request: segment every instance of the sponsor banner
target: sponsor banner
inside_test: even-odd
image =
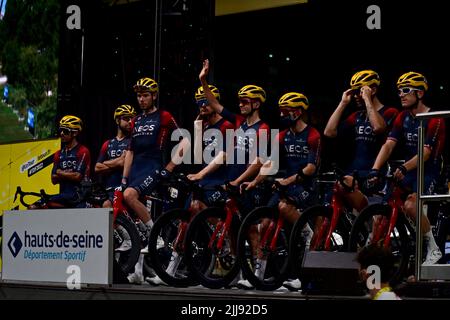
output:
[[[71,283],[75,280],[82,284],[112,284],[112,213],[110,209],[97,208],[99,209],[76,209],[13,211],[5,211],[3,218],[3,265],[2,276],[3,280]],[[77,270],[77,274],[73,274],[72,270]]]
[[[53,160],[53,156],[60,147],[60,139],[55,139],[43,140],[0,145],[0,226],[4,210],[20,209],[26,209],[20,202],[18,198],[14,201],[15,192],[19,185],[23,191],[34,192],[39,192],[42,188],[49,194],[55,194],[59,192],[59,185],[53,185],[51,182],[51,173]],[[27,203],[36,201],[40,198],[29,196],[25,199]],[[2,242],[1,226],[0,228],[0,242]],[[0,255],[0,270],[2,263]]]

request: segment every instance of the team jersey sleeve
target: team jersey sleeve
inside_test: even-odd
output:
[[[353,134],[353,128],[355,127],[357,120],[357,112],[354,112],[343,121],[339,124],[338,129],[338,135],[341,136],[348,136]]]
[[[238,126],[237,124],[243,121],[239,121],[240,116],[239,116],[225,108],[224,107],[222,111],[220,114],[224,119],[232,123],[235,127],[236,128],[238,128],[240,124]]]
[[[130,151],[134,151],[134,139],[131,135],[129,146],[128,144],[128,150]],[[131,122],[131,127],[130,132],[133,133],[134,131],[134,129],[136,122],[137,117],[134,117]]]
[[[257,132],[257,137],[256,141],[257,145],[257,156],[262,158],[265,161],[270,153],[270,128],[267,124],[263,123],[259,128]],[[265,137],[266,145],[266,146],[262,145],[260,149],[260,142],[259,144],[260,139],[264,136]]]
[[[56,174],[56,172],[59,167],[60,158],[61,150],[58,150],[54,155],[53,162],[52,175]]]
[[[108,160],[107,152],[109,141],[110,140],[106,141],[105,141],[101,148],[98,159],[97,158],[97,163],[102,163],[107,160]]]
[[[393,108],[389,108],[383,113],[383,117],[385,121],[387,130],[389,132],[391,129],[393,125],[395,119],[398,115],[399,113],[397,109]]]
[[[406,114],[407,113],[403,112],[399,114],[398,114],[393,123],[392,129],[389,134],[387,139],[391,140],[398,141],[401,139],[403,132],[403,121]]]
[[[315,165],[317,168],[319,165],[320,160],[321,144],[321,138],[320,134],[316,129],[312,129],[309,134],[307,143],[308,143],[309,152],[308,159],[308,163]]]
[[[77,158],[79,161],[77,169],[77,172],[81,173],[84,177],[89,177],[90,175],[90,165],[91,159],[89,150],[85,147],[82,147],[77,154]]]
[[[433,150],[437,151],[438,154],[442,153],[445,143],[445,123],[442,118],[433,118],[428,121],[426,130],[426,134],[424,144],[424,146]]]

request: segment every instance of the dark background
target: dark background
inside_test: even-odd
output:
[[[357,71],[368,68],[377,71],[381,76],[380,99],[386,105],[399,107],[395,84],[400,75],[411,70],[423,73],[428,78],[430,89],[427,94],[427,103],[435,110],[450,109],[449,96],[449,49],[445,44],[450,27],[443,1],[355,1],[311,0],[307,4],[215,17],[213,0],[174,1],[148,0],[122,5],[110,6],[97,1],[77,1],[82,9],[83,32],[66,30],[64,18],[62,27],[58,103],[58,115],[74,113],[82,117],[87,126],[81,140],[90,148],[95,162],[102,142],[115,135],[115,124],[112,118],[113,111],[119,104],[128,103],[137,106],[132,86],[139,77],[146,76],[153,77],[159,82],[161,91],[159,105],[173,114],[181,126],[190,128],[197,112],[193,95],[199,85],[198,76],[204,58],[209,58],[212,66],[210,81],[219,87],[224,105],[234,111],[238,110],[237,92],[242,86],[252,83],[260,85],[266,90],[268,97],[262,116],[273,128],[278,126],[278,98],[288,91],[302,91],[310,100],[310,122],[321,131],[349,85],[350,78]],[[346,142],[337,143],[323,139],[323,167],[339,159],[344,159]],[[381,8],[381,30],[369,30],[365,24],[369,16],[366,12],[368,6],[374,4]],[[81,37],[84,33],[83,77],[81,79]],[[447,133],[450,126],[447,120]]]

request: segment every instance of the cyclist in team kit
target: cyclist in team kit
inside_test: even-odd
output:
[[[85,207],[86,204],[78,201],[79,197],[78,192],[81,187],[81,182],[90,178],[90,151],[76,140],[82,130],[83,123],[79,117],[71,115],[66,115],[60,120],[58,132],[61,139],[61,149],[56,152],[54,156],[51,178],[52,184],[60,184],[60,193],[54,196],[49,199],[49,207],[54,208],[60,208]],[[37,209],[41,207],[39,202],[30,206],[29,209]]]
[[[284,130],[278,134],[277,139],[280,152],[280,163],[279,167],[285,169],[285,173],[283,178],[278,179],[280,186],[288,186],[286,199],[280,199],[279,193],[275,193],[269,201],[268,206],[278,207],[280,214],[292,225],[299,219],[301,211],[314,204],[314,194],[313,177],[316,173],[319,167],[320,163],[321,139],[319,131],[304,121],[309,105],[307,97],[301,93],[295,92],[290,92],[283,95],[279,100],[279,106],[283,123],[289,124],[289,128]],[[257,268],[255,274],[263,277],[267,261],[255,257]],[[247,185],[246,190],[253,189],[268,176],[261,173]],[[301,285],[299,279],[286,281],[284,285],[298,290]],[[247,279],[238,283],[241,287],[249,289],[253,287]],[[274,164],[270,161],[264,164],[264,167],[269,167]]]
[[[398,112],[395,108],[385,106],[379,99],[377,95],[379,90],[380,82],[380,77],[374,70],[364,70],[354,74],[350,82],[350,88],[343,93],[341,101],[329,120],[324,131],[325,137],[334,138],[338,136],[345,138],[346,142],[353,142],[353,148],[352,161],[345,168],[347,175],[345,179],[346,188],[342,188],[343,195],[350,206],[359,212],[368,205],[368,198],[362,193],[366,191],[363,186],[359,186],[356,182],[354,190],[349,192],[345,189],[353,185],[353,180],[352,173],[356,170],[361,177],[367,177],[377,153],[383,144],[395,118]],[[353,98],[360,109],[352,113],[343,122],[341,119],[345,111]]]
[[[424,97],[428,87],[427,79],[421,74],[416,72],[409,72],[402,75],[397,82],[398,93],[404,110],[396,117],[393,127],[385,143],[380,150],[373,166],[371,176],[376,178],[380,176],[380,170],[397,146],[402,147],[405,163],[394,171],[394,177],[401,181],[403,186],[411,192],[404,203],[404,213],[415,222],[416,216],[417,187],[418,133],[419,120],[415,117],[419,113],[429,112],[430,108],[424,102]],[[434,118],[424,121],[425,141],[423,152],[425,164],[424,189],[424,194],[433,194],[442,166],[442,157],[445,141],[445,121],[441,118]],[[429,221],[426,215],[422,215],[422,222],[424,238],[426,244],[427,254],[423,265],[435,264],[443,256],[434,239]]]
[[[115,188],[121,186],[121,178],[123,171],[124,162],[126,151],[129,147],[130,142],[131,122],[136,113],[133,107],[129,105],[121,105],[114,110],[114,119],[117,125],[117,133],[115,137],[104,142],[101,148],[100,153],[95,168],[95,173],[99,175],[103,178],[103,183],[106,188]],[[114,191],[110,191],[108,194],[108,199],[103,204],[104,208],[112,208],[113,195]]]
[[[149,195],[155,188],[162,179],[167,179],[176,166],[172,159],[167,159],[166,153],[172,151],[168,148],[172,132],[178,128],[176,121],[169,112],[156,108],[156,102],[158,95],[158,85],[155,80],[148,78],[140,78],[133,88],[137,95],[137,99],[142,112],[134,118],[131,123],[131,139],[129,148],[125,154],[123,173],[121,181],[124,192],[124,199],[127,205],[135,212],[137,216],[145,226],[147,236],[149,235],[153,222],[146,206],[140,200],[141,196]],[[136,272],[129,276],[129,281],[135,283],[142,283],[144,279],[141,266],[143,262],[142,254],[136,266]],[[146,254],[147,247],[140,252]]]
[[[220,102],[220,93],[217,87],[212,85],[208,85],[209,92],[207,93],[212,96],[208,99],[202,85],[194,94],[196,103],[199,109],[199,114],[194,123],[194,128],[196,124],[201,125],[202,139],[202,149],[193,151],[196,153],[199,152],[202,156],[206,154],[213,158],[217,156],[216,150],[224,150],[226,143],[226,130],[234,130],[233,125],[217,113],[210,105],[210,101],[216,100]],[[203,170],[186,177],[192,181],[198,181],[199,186],[207,188],[200,194],[196,194],[196,198],[192,198],[189,209],[192,216],[206,208],[218,204],[225,196],[223,192],[219,190],[214,190],[214,186],[223,185],[227,179],[226,168],[223,166],[205,176],[203,174]],[[156,285],[167,284],[156,275],[145,279],[151,284]],[[202,157],[202,169],[208,166],[206,160]],[[172,259],[177,259],[182,260],[181,256],[177,255]]]

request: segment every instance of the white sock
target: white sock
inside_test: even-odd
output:
[[[433,235],[431,230],[424,234],[424,237],[427,241],[427,251],[434,250],[438,249],[439,251],[439,248],[436,243]]]
[[[144,255],[140,253],[138,261],[135,266],[135,274],[137,274],[139,276],[143,276],[143,263]]]
[[[147,227],[147,228],[151,229],[153,226],[153,221],[151,218],[150,220],[145,223],[145,224]]]
[[[259,259],[256,259],[256,268],[255,275],[257,278],[261,280],[264,279],[264,276],[267,263],[267,260],[261,259],[257,258]],[[258,267],[259,265],[259,269]]]
[[[181,256],[176,252],[172,252],[171,260],[166,270],[166,271],[169,275],[173,276],[178,268],[179,265],[181,261]]]

